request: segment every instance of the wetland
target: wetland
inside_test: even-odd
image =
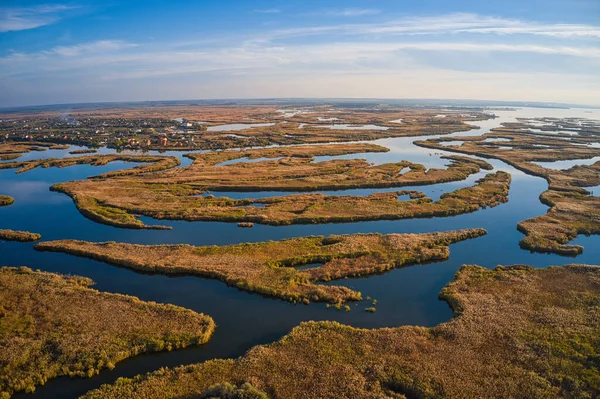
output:
[[[0,228],[41,233],[41,243],[0,241],[0,265],[38,269],[58,280],[65,274],[92,278],[98,291],[135,296],[140,300],[177,305],[213,319],[217,326],[207,344],[131,357],[86,378],[56,377],[37,387],[33,396],[21,393],[13,397],[79,397],[136,397],[200,397],[216,392],[251,391],[266,397],[300,397],[298,391],[326,397],[431,397],[468,392],[475,396],[489,396],[491,386],[506,386],[497,396],[533,397],[594,395],[599,388],[595,363],[599,327],[583,314],[597,308],[598,278],[596,269],[579,266],[544,268],[571,263],[597,264],[600,254],[596,198],[585,188],[600,185],[597,163],[584,163],[600,155],[596,130],[599,110],[525,108],[497,111],[494,119],[479,111],[473,119],[445,110],[391,110],[384,112],[316,107],[300,112],[247,107],[192,109],[170,109],[167,116],[208,121],[210,126],[244,123],[262,113],[265,119],[251,122],[276,124],[236,131],[267,148],[237,148],[243,139],[235,137],[212,139],[213,131],[198,139],[227,150],[206,152],[210,146],[148,147],[146,152],[103,147],[92,153],[70,141],[66,148],[38,141],[28,144],[10,140],[2,144],[0,170],[1,193],[15,199],[10,206],[0,207]],[[564,322],[558,314],[574,318],[578,329],[547,330],[519,321],[530,318],[543,324]],[[370,131],[318,128],[333,114],[336,124],[385,126],[389,128]],[[568,169],[552,169],[537,162],[569,161]],[[440,373],[442,362],[457,364],[455,374]],[[539,379],[511,385],[503,377],[515,382],[534,372]],[[102,111],[102,118],[123,119],[117,111]],[[506,348],[512,345],[523,351],[507,357]],[[551,365],[542,364],[546,353],[553,353]],[[483,353],[470,343],[486,341]],[[532,265],[493,270],[497,265]],[[145,118],[143,109],[126,117]],[[466,372],[474,376],[468,384],[460,376]],[[253,223],[253,228],[239,228],[237,223]],[[396,354],[403,353],[417,361],[409,362]],[[326,364],[333,372],[317,373]],[[286,135],[306,135],[300,141]]]

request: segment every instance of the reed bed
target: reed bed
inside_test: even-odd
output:
[[[209,361],[199,364],[161,370],[132,378],[121,378],[111,385],[106,385],[85,395],[84,399],[140,398],[149,399],[206,397],[215,384],[239,385],[248,383],[271,398],[301,399],[318,398],[374,399],[379,398],[556,398],[593,398],[600,395],[600,373],[598,367],[600,340],[600,319],[596,317],[600,298],[600,267],[569,265],[538,270],[525,266],[501,267],[491,270],[476,266],[463,266],[439,296],[454,309],[455,317],[449,321],[432,328],[406,326],[371,330],[351,327],[334,322],[305,322],[274,344],[255,347],[238,359]]]
[[[487,232],[480,228],[454,231],[425,234],[363,234],[322,237],[316,236],[258,243],[221,246],[157,245],[151,246],[110,242],[99,243],[71,240],[62,240],[38,243],[35,248],[40,251],[61,252],[88,258],[139,271],[166,274],[184,274],[217,279],[240,289],[293,302],[326,302],[340,305],[344,302],[361,300],[361,293],[346,287],[318,284],[323,281],[381,273],[398,267],[447,259],[449,255],[449,244],[482,236]],[[294,267],[313,263],[324,263],[321,267],[303,271],[297,270]]]
[[[528,174],[541,177],[548,181],[549,189],[540,196],[540,200],[551,208],[547,214],[520,222],[516,228],[527,236],[520,243],[521,248],[535,252],[552,253],[567,256],[576,256],[583,252],[583,246],[567,244],[579,234],[600,234],[600,202],[598,197],[592,197],[584,187],[600,185],[600,162],[590,165],[579,165],[563,170],[544,168],[534,162],[550,162],[562,160],[589,159],[600,155],[600,150],[582,145],[595,138],[595,134],[590,133],[581,137],[568,135],[535,133],[527,129],[527,125],[521,124],[510,128],[502,127],[482,136],[474,137],[453,137],[452,140],[465,141],[459,146],[447,146],[441,145],[447,138],[418,141],[414,144],[429,148],[440,149],[489,158],[497,158]],[[510,141],[492,143],[484,141],[491,138],[502,138]],[[498,146],[511,146],[500,150]]]
[[[0,229],[0,240],[8,241],[31,242],[41,239],[41,235],[40,234],[22,231],[17,231],[5,229]]]
[[[94,283],[88,278],[35,271],[25,267],[17,268],[2,267],[0,271],[0,397],[7,398],[19,391],[33,392],[36,387],[57,376],[90,377],[105,369],[111,369],[120,361],[141,353],[175,349],[205,343],[209,340],[216,326],[211,317],[179,307],[142,301],[135,297],[117,294],[104,293],[88,288]]]

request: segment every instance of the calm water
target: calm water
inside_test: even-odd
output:
[[[0,208],[0,227],[41,233],[44,240],[73,238],[94,241],[117,241],[142,244],[183,243],[198,245],[218,245],[316,235],[364,233],[417,233],[480,227],[488,230],[487,236],[451,245],[451,258],[443,262],[397,269],[381,275],[333,282],[351,287],[377,300],[376,313],[364,312],[371,302],[353,303],[351,312],[326,309],[324,304],[296,305],[237,290],[218,281],[191,277],[170,277],[137,273],[98,262],[56,253],[41,253],[33,250],[33,244],[0,242],[0,264],[14,266],[24,265],[47,271],[82,275],[92,278],[98,290],[136,295],[142,299],[183,306],[212,316],[218,325],[215,335],[207,345],[172,352],[144,355],[119,363],[116,368],[89,379],[58,378],[37,389],[34,395],[16,395],[16,397],[71,398],[123,376],[131,376],[163,367],[200,362],[208,359],[240,356],[253,345],[275,341],[304,320],[334,320],[355,326],[370,328],[408,324],[431,326],[449,319],[452,314],[447,304],[437,299],[438,294],[462,264],[478,264],[490,268],[502,264],[522,263],[540,267],[570,263],[573,259],[552,255],[530,253],[519,248],[518,243],[523,236],[515,228],[519,221],[545,213],[548,208],[538,201],[538,195],[548,187],[543,179],[526,175],[499,161],[488,160],[498,170],[509,171],[513,177],[509,202],[494,208],[456,217],[391,221],[277,227],[257,225],[251,229],[238,228],[235,224],[204,222],[160,221],[142,218],[148,224],[167,224],[174,228],[170,231],[125,230],[99,224],[86,219],[77,211],[69,197],[48,190],[53,183],[78,179],[136,165],[119,162],[100,167],[82,165],[61,169],[37,169],[17,176],[13,170],[0,171],[0,192],[15,198],[15,205]],[[408,160],[431,167],[443,167],[449,162],[439,157],[452,153],[415,147],[412,143],[422,137],[377,140],[373,142],[391,148],[389,153],[353,155],[333,158],[363,158],[376,163]],[[480,135],[504,121],[513,121],[515,117],[578,116],[599,119],[600,111],[592,110],[592,114],[579,110],[525,109],[511,112],[496,112],[501,118],[475,123],[482,128],[454,135]],[[464,181],[436,185],[377,190],[322,191],[334,195],[363,195],[379,191],[418,190],[437,200],[442,193],[473,184],[483,172]],[[575,262],[596,264],[600,258],[600,236],[578,237],[574,242],[585,246],[584,252]],[[219,196],[254,198],[287,194],[278,192],[240,193],[220,192]],[[68,156],[68,149],[25,154],[24,159]],[[184,165],[190,164],[190,159],[182,158]],[[333,157],[318,157],[318,162]]]

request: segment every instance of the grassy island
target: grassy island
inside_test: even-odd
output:
[[[97,150],[95,149],[87,149],[83,148],[85,149],[74,150],[69,152],[69,154],[76,155],[88,154],[92,154],[97,153]]]
[[[600,351],[600,320],[597,316],[600,299],[600,267],[572,265],[539,269],[524,266],[502,267],[491,270],[476,266],[463,266],[440,295],[454,310],[455,318],[432,328],[406,326],[371,330],[355,328],[334,322],[304,322],[277,343],[253,348],[243,357],[233,360],[213,360],[200,364],[161,370],[132,378],[121,378],[113,385],[106,385],[85,395],[85,399],[139,398],[148,399],[205,397],[214,386],[242,386],[245,382],[269,398],[305,399],[314,398],[518,398],[522,399],[563,398],[592,398],[600,395],[600,372],[598,366]]]
[[[0,195],[0,206],[6,206],[10,205],[14,203],[14,199],[12,197],[3,195]]]
[[[157,228],[144,224],[132,215],[144,215],[158,219],[255,223],[277,225],[354,222],[373,220],[389,220],[451,216],[472,212],[488,206],[492,207],[508,201],[508,195],[511,178],[506,172],[496,172],[478,180],[475,185],[443,194],[438,201],[434,202],[419,191],[403,191],[375,193],[365,196],[334,196],[319,194],[301,194],[250,200],[234,200],[227,198],[192,196],[193,191],[182,186],[175,192],[175,187],[166,185],[141,186],[132,184],[127,192],[115,187],[112,182],[81,181],[54,185],[52,190],[66,193],[73,198],[79,210],[87,217],[113,226],[129,228]],[[397,198],[407,194],[411,200],[402,201]]]
[[[423,234],[363,234],[322,237],[316,236],[283,240],[222,246],[158,245],[151,246],[110,242],[99,243],[71,240],[62,240],[38,243],[35,248],[41,251],[61,252],[102,261],[107,263],[140,271],[167,274],[186,274],[217,279],[240,289],[295,302],[319,301],[340,304],[346,301],[361,300],[361,294],[343,286],[325,285],[318,283],[336,279],[369,275],[412,264],[448,259],[450,244],[484,235],[486,231],[482,229],[468,229],[446,232]],[[294,267],[323,262],[322,266],[300,271]]]
[[[281,147],[251,150],[188,154],[195,162],[188,167],[131,176],[118,176],[116,171],[109,177],[56,184],[50,189],[69,195],[84,216],[101,223],[126,228],[162,228],[143,224],[133,215],[144,215],[158,219],[260,223],[275,225],[382,220],[455,215],[506,202],[511,176],[502,172],[488,175],[473,186],[446,194],[436,203],[416,191],[406,192],[378,193],[367,196],[329,196],[318,194],[304,194],[265,198],[257,200],[220,198],[210,195],[200,195],[209,191],[258,191],[262,190],[305,191],[359,188],[378,188],[423,185],[463,180],[482,169],[493,169],[487,162],[462,156],[447,157],[449,161],[447,169],[427,169],[421,165],[405,161],[374,166],[361,159],[314,162],[314,156],[328,156],[370,152],[385,152],[386,148],[370,144],[333,144],[320,146]],[[243,158],[256,159],[260,162],[226,164],[222,163]],[[408,194],[413,201],[398,201],[398,195]]]
[[[60,158],[52,158],[18,162],[10,162],[0,163],[0,169],[18,169],[15,173],[23,173],[39,167],[43,168],[56,167],[60,168],[86,164],[96,166],[103,166],[115,161],[142,163],[147,163],[147,165],[141,165],[133,168],[108,172],[97,177],[106,177],[127,176],[160,171],[181,165],[178,157],[168,156],[136,155],[116,154],[109,154],[107,155],[91,155],[78,157]]]
[[[31,242],[39,240],[42,236],[40,234],[28,232],[3,229],[0,229],[0,240],[10,241]]]
[[[518,129],[506,127],[495,129],[491,133],[478,137],[454,137],[451,139],[464,142],[459,146],[443,146],[447,138],[441,138],[415,142],[415,144],[429,148],[440,149],[489,158],[497,158],[526,173],[544,178],[548,181],[549,189],[540,196],[540,200],[551,208],[548,213],[519,223],[517,228],[527,236],[520,242],[522,248],[537,252],[550,252],[568,256],[575,256],[583,252],[583,247],[567,244],[579,234],[600,234],[600,198],[591,196],[584,187],[600,185],[600,162],[590,165],[579,165],[563,170],[546,168],[535,162],[551,162],[561,160],[589,159],[600,155],[600,149],[585,144],[597,137],[596,131],[578,133],[574,135],[546,132],[541,133],[528,130],[526,125],[518,125]],[[559,120],[553,123],[563,126]]]
[[[113,368],[117,362],[141,353],[181,348],[190,345],[207,343],[216,325],[210,317],[176,306],[145,302],[130,296],[99,292],[88,287],[93,283],[90,279],[36,271],[25,267],[17,268],[2,267],[0,271],[0,398],[9,398],[12,393],[20,391],[34,392],[36,385],[42,385],[49,379],[63,375],[80,377],[91,376],[106,368]]]

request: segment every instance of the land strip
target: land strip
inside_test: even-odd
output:
[[[88,278],[33,271],[27,267],[16,268],[2,267],[0,271],[0,397],[7,398],[13,393],[21,391],[34,392],[36,385],[43,385],[47,380],[58,376],[91,377],[102,369],[113,368],[117,362],[141,353],[175,349],[191,345],[207,343],[216,325],[210,317],[176,306],[145,302],[130,296],[99,292],[88,287],[94,283]]]
[[[384,272],[391,269],[412,264],[443,260],[449,257],[449,244],[485,235],[486,231],[482,229],[469,229],[446,232],[423,234],[363,234],[322,237],[317,236],[276,241],[220,246],[161,245],[151,246],[109,242],[98,243],[70,240],[62,240],[38,243],[35,248],[41,251],[61,252],[102,261],[111,264],[140,271],[167,274],[185,274],[218,279],[240,289],[294,302],[329,302],[339,306],[342,302],[360,300],[361,293],[342,286],[324,285],[318,283],[346,277],[355,277]],[[294,267],[323,262],[323,266],[306,270],[298,270]]]
[[[39,240],[41,237],[41,234],[22,231],[17,231],[5,229],[0,229],[0,240],[8,241],[31,242]]]
[[[12,197],[4,195],[0,195],[0,206],[6,206],[10,205],[14,203],[14,199]]]
[[[475,186],[449,193],[434,203],[419,193],[411,192],[412,201],[397,201],[398,195],[407,194],[403,191],[392,193],[377,193],[366,197],[307,194],[265,198],[259,200],[220,198],[208,195],[206,191],[261,191],[265,190],[298,191],[399,187],[410,185],[424,185],[463,180],[483,169],[493,169],[487,162],[462,156],[448,157],[449,165],[447,169],[427,168],[407,161],[377,165],[372,165],[361,159],[314,161],[314,156],[328,156],[387,151],[385,147],[368,144],[334,144],[319,146],[303,146],[188,154],[195,161],[190,166],[154,173],[118,176],[118,171],[100,178],[56,184],[50,189],[69,195],[84,216],[101,223],[126,228],[161,228],[161,226],[147,226],[133,215],[144,215],[159,219],[207,221],[246,222],[280,225],[300,223],[350,222],[361,220],[397,219],[451,215],[475,211],[481,207],[493,206],[506,201],[510,177],[503,173],[492,174],[479,181]],[[222,163],[242,159],[255,160],[260,162]]]

